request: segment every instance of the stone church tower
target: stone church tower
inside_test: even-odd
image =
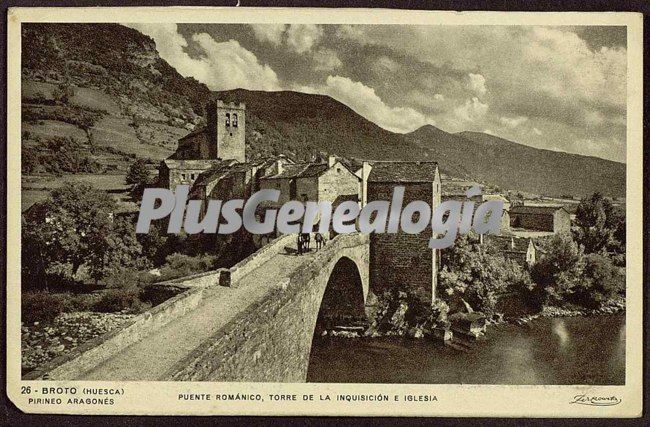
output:
[[[245,162],[245,118],[246,108],[244,103],[217,101],[206,105],[206,116],[207,123],[205,127],[194,131],[179,140],[177,151],[169,158],[177,160],[235,160],[239,162]]]
[[[242,163],[246,162],[245,143],[245,128],[246,108],[245,103],[217,101],[206,105],[207,123],[205,127],[195,130],[179,140],[176,152],[161,163],[159,170],[159,183],[166,188],[173,189],[180,184],[193,184],[200,174],[223,161],[235,160]]]
[[[232,102],[229,103],[219,100],[214,103],[207,106],[207,126],[208,140],[214,142],[214,157],[223,160],[236,160],[242,163],[246,161],[245,156],[245,115],[246,111],[245,104]]]

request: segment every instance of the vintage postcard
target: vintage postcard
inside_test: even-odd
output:
[[[156,8],[14,8],[8,14],[8,114],[7,387],[10,400],[23,412],[60,414],[494,416],[545,417],[639,417],[642,410],[642,15],[630,13],[470,13],[368,9]]]

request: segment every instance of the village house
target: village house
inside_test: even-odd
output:
[[[432,236],[432,230],[427,226],[423,232],[416,234],[407,234],[400,229],[397,233],[371,233],[370,238],[370,282],[376,285],[372,292],[383,292],[394,287],[412,290],[417,298],[430,305],[434,300],[437,281],[437,267],[438,251],[429,247],[429,241]],[[367,201],[391,201],[394,187],[402,185],[405,189],[403,207],[413,201],[426,201],[434,211],[441,202],[441,183],[438,165],[434,162],[373,162],[367,182]]]
[[[474,211],[472,217],[482,202],[494,200],[503,202],[504,207],[501,219],[501,232],[509,232],[510,228],[510,217],[509,212],[511,204],[507,198],[500,194],[481,194],[467,198],[466,193],[471,187],[478,186],[483,191],[483,186],[477,183],[469,181],[465,181],[447,178],[442,180],[442,194],[441,198],[442,202],[451,200],[460,202],[469,201],[474,202]]]
[[[484,235],[483,242],[490,245],[507,259],[510,259],[515,261],[522,266],[530,267],[537,261],[538,251],[532,239],[523,237],[500,235],[488,235]]]
[[[334,156],[329,156],[327,163],[289,163],[280,160],[276,162],[276,168],[272,173],[259,177],[259,189],[276,189],[281,191],[278,203],[280,205],[290,200],[311,201],[317,202],[330,201],[335,207],[344,200],[352,200],[359,201],[361,178],[352,171]]]
[[[344,201],[352,200],[360,204],[366,188],[364,184],[370,169],[369,165],[353,159],[340,159],[330,155],[327,159],[316,157],[314,162],[298,163],[283,155],[256,161],[246,161],[245,136],[245,120],[246,108],[243,103],[216,101],[206,106],[207,122],[205,127],[192,132],[179,140],[177,152],[161,163],[159,170],[159,186],[173,190],[180,184],[190,185],[189,200],[203,200],[201,216],[206,213],[209,200],[246,199],[261,189],[280,189],[280,197],[277,203],[269,202],[260,205],[257,215],[259,220],[263,220],[264,211],[271,207],[278,207],[290,200],[324,202],[332,202],[334,208]],[[269,235],[260,240],[257,235],[254,240],[267,241],[275,235]]]
[[[482,194],[482,201],[492,201],[494,200],[503,202],[503,211],[501,225],[501,233],[510,231],[510,214],[511,204],[509,200],[504,196],[500,194]]]
[[[546,233],[562,234],[569,233],[571,228],[571,221],[569,212],[562,206],[554,206],[548,205],[544,206],[518,205],[510,208],[510,225],[512,229],[522,229],[527,231],[548,232]]]
[[[174,190],[179,185],[192,185],[199,175],[215,165],[215,161],[207,159],[193,159],[181,160],[169,158],[162,161],[159,170],[159,187]]]

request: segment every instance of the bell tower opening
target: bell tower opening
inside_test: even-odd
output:
[[[207,107],[207,124],[210,142],[210,154],[211,158],[226,160],[236,160],[240,162],[246,162],[245,147],[245,125],[246,107],[244,103],[234,102],[227,102],[218,100]]]

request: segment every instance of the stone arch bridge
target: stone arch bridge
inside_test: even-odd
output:
[[[113,380],[298,382],[306,380],[313,335],[318,319],[362,316],[369,291],[369,247],[367,234],[338,235],[318,251],[300,256],[286,252],[285,246],[295,246],[295,236],[285,236],[268,245],[230,269],[206,273],[165,283],[170,286],[192,287],[138,317],[128,326],[84,345],[72,353],[55,360],[40,370],[28,374],[24,379]]]

